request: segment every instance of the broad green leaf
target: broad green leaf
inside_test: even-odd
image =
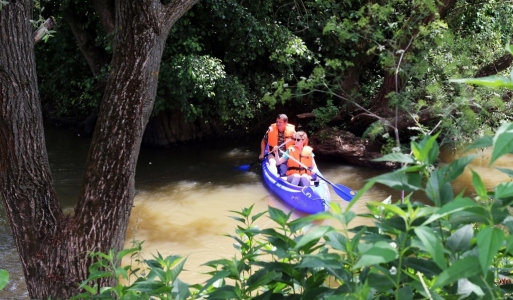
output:
[[[513,170],[511,169],[496,167],[496,169],[506,174],[511,178],[513,177]]]
[[[504,233],[501,229],[492,227],[488,227],[480,231],[477,235],[477,242],[479,253],[479,259],[481,266],[483,274],[487,274],[486,273],[493,259],[498,252],[501,246],[504,239]]]
[[[290,214],[286,214],[282,211],[276,208],[269,206],[268,207],[269,217],[279,225],[281,226],[285,226],[290,216]]]
[[[314,214],[299,218],[288,223],[289,228],[293,233],[300,229],[307,227],[312,225],[312,222],[321,221],[332,219],[333,219],[333,216],[328,212],[322,212],[320,213]]]
[[[176,279],[173,283],[173,288],[172,292],[174,296],[174,299],[178,300],[183,299],[188,299],[192,295],[191,294],[189,290],[189,285],[183,282],[178,278],[176,278]]]
[[[315,227],[311,230],[305,235],[301,237],[294,248],[294,249],[298,250],[299,249],[305,245],[313,241],[318,240],[324,236],[326,234],[335,230],[333,227],[329,226],[318,226],[316,227]]]
[[[399,216],[401,216],[403,219],[407,217],[407,213],[400,208],[396,205],[392,204],[386,204],[382,202],[368,202],[367,205],[376,207],[384,209],[392,212]]]
[[[208,294],[208,299],[211,300],[217,300],[236,299],[240,299],[240,293],[239,289],[233,286],[227,285],[223,285],[215,290],[211,293]]]
[[[350,201],[345,210],[345,212],[347,212],[351,210],[352,206],[356,204],[358,199],[359,199],[377,182],[373,179],[370,179],[364,186],[364,187],[359,190],[358,191],[354,198]]]
[[[250,215],[253,208],[254,204],[252,205],[248,208],[243,208],[242,211],[229,210],[229,211],[237,214],[242,216],[246,218]]]
[[[366,281],[368,285],[380,292],[385,292],[391,289],[395,286],[395,284],[390,276],[385,276],[384,274],[380,274],[375,272],[372,272],[368,274]]]
[[[340,223],[344,225],[348,225],[356,216],[356,213],[352,211],[346,211],[346,212],[336,215],[335,216],[336,219],[340,221]]]
[[[338,250],[345,252],[347,251],[346,246],[347,240],[348,240],[346,236],[336,231],[334,231],[326,234],[326,244],[332,247],[333,249]]]
[[[472,182],[475,190],[477,194],[481,199],[482,200],[487,200],[488,198],[488,196],[486,188],[482,180],[479,175],[479,174],[472,170],[471,169],[472,175]]]
[[[511,255],[513,255],[513,235],[510,234],[507,239],[506,246],[506,252],[510,254]]]
[[[442,218],[455,212],[464,210],[468,208],[479,206],[476,202],[469,198],[465,197],[461,198],[461,194],[453,201],[448,203],[443,206],[435,213],[421,225],[427,225],[438,219]]]
[[[439,155],[439,147],[436,141],[440,133],[441,132],[439,132],[432,136],[427,136],[421,141],[420,145],[422,150],[420,159],[418,159],[426,165],[430,165],[433,164],[438,157]]]
[[[447,240],[447,247],[454,252],[461,252],[465,251],[470,248],[471,243],[474,233],[472,225],[465,225],[454,232]]]
[[[412,140],[410,148],[411,147],[412,154],[417,160],[422,162],[421,155],[422,157],[422,151],[421,147],[417,142],[413,141]]]
[[[417,236],[421,241],[424,246],[435,262],[441,269],[446,269],[446,263],[444,255],[444,250],[442,245],[440,241],[434,233],[432,229],[425,226],[415,227],[414,230]]]
[[[331,210],[333,214],[337,215],[342,213],[342,210],[340,204],[334,201],[330,201],[329,205],[329,209]]]
[[[363,253],[360,259],[353,267],[353,269],[357,269],[362,267],[374,265],[389,262],[395,260],[398,256],[397,250],[388,243],[383,241],[379,241],[371,246],[371,247],[364,252]]]
[[[513,45],[511,44],[509,44],[505,46],[505,48],[512,56],[513,54]]]
[[[479,138],[471,144],[465,148],[464,152],[474,149],[481,149],[491,147],[493,144],[493,136],[489,135],[488,136],[484,136]]]
[[[513,216],[509,215],[511,216],[507,216],[503,221],[502,224],[508,229],[508,233],[511,235],[513,232]],[[508,238],[509,240],[509,235]]]
[[[6,286],[9,281],[9,274],[6,270],[0,269],[0,290],[1,290]]]
[[[128,290],[141,292],[142,293],[157,293],[162,292],[166,293],[171,292],[171,287],[159,281],[140,281],[142,282],[137,282],[132,285],[132,286],[128,288]]]
[[[445,182],[440,191],[440,197],[441,205],[444,205],[451,202],[454,198],[454,191],[450,183],[446,182]]]
[[[479,274],[481,269],[479,265],[479,260],[474,256],[468,256],[461,259],[457,260],[450,266],[441,273],[436,279],[434,283],[433,288],[437,288],[442,287],[457,281],[462,278],[468,278],[477,274]]]
[[[417,208],[414,215],[416,219],[427,216],[431,216],[439,210],[439,208],[430,206],[423,206],[425,207],[421,207]]]
[[[373,159],[373,161],[385,161],[398,162],[403,163],[412,164],[416,162],[414,158],[411,156],[406,154],[400,153],[392,153],[383,156],[379,158]]]
[[[496,187],[495,192],[495,198],[498,199],[506,199],[512,197],[513,197],[513,182],[508,182],[504,183],[501,183]]]
[[[440,169],[438,169],[431,173],[431,174],[426,185],[426,194],[431,201],[435,204],[435,206],[439,207],[453,200],[454,196],[452,187]]]
[[[344,262],[341,260],[340,255],[333,253],[328,254],[326,253],[321,253],[313,255],[303,255],[301,262],[296,266],[299,268],[318,268],[331,269],[332,271],[336,269],[344,269]]]
[[[413,291],[411,287],[410,286],[407,286],[399,288],[398,299],[404,300],[408,300],[413,299]]]
[[[127,255],[131,253],[137,252],[141,250],[139,247],[133,247],[135,248],[125,249],[124,250],[117,252],[116,256],[117,260],[120,260]]]
[[[509,153],[513,153],[513,123],[507,123],[500,126],[495,135],[493,139],[494,144],[491,159],[489,164],[491,165],[500,157],[504,155]]]
[[[172,281],[175,281],[178,277],[181,272],[182,271],[186,261],[185,257],[184,259],[179,260],[178,264],[174,265],[173,269],[171,271],[170,278],[168,278]]]
[[[471,161],[477,157],[477,155],[469,155],[460,158],[452,162],[448,165],[441,168],[441,172],[446,176],[444,176],[448,182],[452,182],[462,174],[465,168]]]
[[[215,272],[214,276],[213,276],[206,281],[202,288],[199,292],[199,294],[205,290],[206,290],[213,284],[217,281],[219,280],[223,280],[225,278],[230,275],[231,272],[227,270],[221,270],[223,271],[219,271]]]
[[[247,280],[248,288],[247,286],[248,291],[253,291],[260,288],[264,286],[268,283],[274,280],[281,278],[281,273],[279,273],[273,270],[268,270],[264,268],[257,271],[248,278]]]
[[[506,77],[494,75],[494,76],[475,78],[451,79],[450,78],[449,82],[462,83],[472,84],[476,85],[496,88],[499,87],[503,87],[511,89],[513,89],[513,82]]]
[[[467,210],[459,211],[455,212],[449,215],[449,222],[455,225],[467,224],[476,223],[489,223],[488,217],[489,213],[486,210],[477,208],[477,209],[471,208]]]
[[[432,277],[439,274],[442,270],[433,261],[429,259],[423,259],[415,257],[403,257],[403,260],[404,266],[408,268],[412,268],[413,270],[418,271],[427,276],[431,278]]]
[[[258,219],[263,215],[267,213],[268,212],[264,211],[262,212],[261,212],[257,214],[252,216],[251,218],[252,222],[254,222]]]
[[[472,294],[470,293],[475,293],[477,296],[482,297],[484,296],[484,293],[482,289],[477,285],[465,278],[463,278],[458,280],[458,287],[457,294],[461,296],[462,297],[467,298]]]
[[[437,136],[438,138],[439,132],[433,136],[427,136],[418,144],[414,141],[411,142],[411,147],[414,158],[419,161],[425,165],[430,165],[438,158],[439,150],[438,144],[436,142]]]
[[[385,174],[372,178],[377,182],[398,190],[403,190],[412,192],[413,191],[421,190],[422,188],[421,182],[421,178],[420,174],[416,173],[405,173],[401,171],[394,172]]]

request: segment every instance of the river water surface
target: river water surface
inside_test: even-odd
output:
[[[235,214],[229,211],[236,211],[253,206],[254,214],[266,210],[269,205],[289,212],[290,208],[280,202],[262,185],[258,163],[248,171],[240,171],[238,166],[252,163],[258,156],[260,140],[256,138],[243,141],[178,146],[170,149],[141,149],[136,172],[136,195],[132,212],[125,246],[130,248],[132,240],[143,241],[143,257],[149,259],[158,252],[163,255],[180,255],[187,258],[186,269],[180,276],[181,280],[191,284],[203,282],[207,277],[203,273],[210,270],[201,265],[211,260],[234,257],[233,240],[223,235],[233,234],[237,224],[231,217]],[[66,210],[72,210],[78,196],[90,140],[68,129],[47,127],[45,131],[50,163],[55,184],[61,204]],[[11,237],[9,225],[2,207],[0,205],[0,269],[8,269],[11,279],[5,290],[0,292],[0,299],[28,299],[18,256]],[[355,190],[362,188],[366,179],[382,174],[383,171],[331,162],[316,156],[316,161],[325,178],[334,183],[341,183]],[[510,180],[507,176],[487,166],[488,153],[482,151],[482,156],[471,167],[483,177],[487,187],[491,188],[499,182]],[[375,186],[351,209],[358,213],[367,212],[365,203],[369,201],[381,201],[390,196],[395,200],[400,198],[399,192],[380,186]],[[455,184],[455,191],[466,189],[470,194],[471,179],[470,172],[465,172]],[[447,150],[441,157],[442,161],[450,161],[459,155]],[[265,216],[256,222],[259,227],[271,226],[272,222]],[[348,204],[339,198],[330,187],[332,200],[344,206]],[[498,162],[503,167],[512,167],[511,158]],[[292,218],[303,216],[294,212]],[[353,226],[362,225],[358,219]]]

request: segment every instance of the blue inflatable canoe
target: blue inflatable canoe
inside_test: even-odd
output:
[[[312,214],[325,211],[329,209],[329,204],[331,198],[328,184],[322,180],[317,183],[319,184],[308,186],[301,186],[293,185],[287,182],[285,177],[281,178],[270,171],[267,155],[262,162],[262,174],[264,183],[268,189],[276,195],[280,199],[296,210],[303,212]]]

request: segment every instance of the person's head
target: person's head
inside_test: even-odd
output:
[[[279,131],[282,132],[284,131],[288,122],[288,118],[287,115],[283,114],[279,114],[276,119],[276,125]]]
[[[306,145],[307,139],[308,138],[306,132],[302,131],[298,131],[293,135],[293,139],[295,143],[295,145]]]

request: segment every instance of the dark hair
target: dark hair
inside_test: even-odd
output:
[[[279,114],[277,117],[277,119],[281,119],[286,122],[288,122],[288,118],[286,114]]]

